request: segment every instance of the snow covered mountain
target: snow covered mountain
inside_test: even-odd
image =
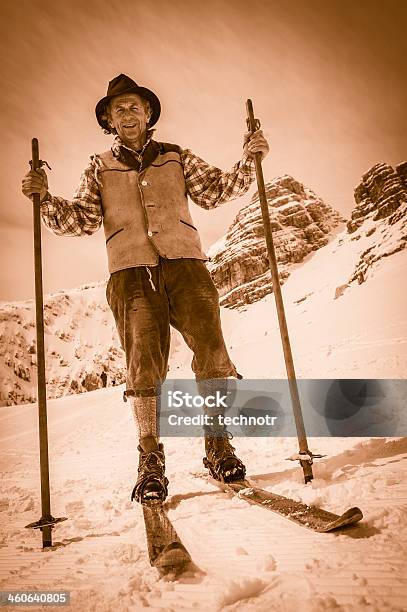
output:
[[[407,215],[406,162],[395,169],[380,163],[366,173],[355,191],[356,205],[347,226],[340,216],[309,190],[290,177],[285,176],[268,183],[267,190],[281,278],[285,278],[283,294],[290,334],[294,350],[297,374],[302,377],[355,377],[369,363],[372,377],[404,378],[406,371],[406,296],[402,286],[407,273],[405,253]],[[269,272],[265,268],[266,257],[264,240],[261,235],[259,202],[256,195],[241,210],[224,239],[212,247],[210,267],[224,304],[232,307],[222,309],[223,328],[229,351],[236,364],[247,378],[284,377],[285,373]],[[101,372],[106,371],[108,375],[107,386],[125,382],[125,364],[112,315],[105,299],[105,282],[51,294],[45,298],[45,335],[48,397],[53,398],[102,387]],[[35,401],[36,392],[34,303],[30,300],[24,302],[2,303],[0,310],[0,403],[9,404]],[[173,331],[169,377],[191,377],[191,353],[177,333]]]
[[[257,301],[272,291],[272,287],[258,192],[256,192],[249,203],[242,207],[228,230],[227,234],[213,245],[209,251],[210,262],[208,266],[221,297],[221,305],[234,308]],[[265,185],[274,244],[278,263],[281,281],[287,279],[294,264],[301,262],[310,253],[320,248],[328,243],[331,231],[343,220],[340,215],[324,202],[312,191],[290,176],[286,175],[277,178]]]
[[[355,189],[355,206],[340,244],[348,242],[347,234],[353,234],[351,240],[358,240],[363,236],[373,236],[370,241],[364,242],[366,248],[362,250],[349,281],[363,282],[369,267],[381,258],[404,248],[406,237],[407,161],[394,168],[386,164],[377,164],[364,174],[361,182]],[[215,243],[209,252],[210,258],[209,268],[221,297],[221,305],[236,308],[257,301],[272,291],[272,283],[270,274],[258,193],[256,192],[251,201],[240,210],[225,236]],[[343,220],[338,213],[325,203],[312,191],[291,177],[287,175],[276,179],[265,185],[274,244],[279,269],[280,281],[286,281],[295,264],[302,262],[311,253],[326,245],[332,237],[332,232]]]
[[[44,320],[45,336],[47,392],[48,397],[55,398],[69,394],[92,390],[102,386],[101,373],[106,370],[108,376],[107,385],[119,384],[125,381],[125,369],[124,354],[120,347],[113,317],[105,297],[105,282],[81,286],[68,292],[60,292],[46,296],[44,300]],[[1,374],[0,393],[0,401],[4,404],[34,402],[36,397],[35,312],[33,300],[21,302],[7,303],[2,305],[0,312],[0,370]]]
[[[363,282],[371,267],[382,258],[405,249],[407,237],[407,220],[406,216],[407,194],[407,162],[403,162],[394,169],[385,163],[377,164],[364,174],[361,182],[355,189],[355,197],[356,205],[351,215],[351,219],[347,224],[348,232],[353,234],[352,240],[359,240],[363,235],[367,238],[373,237],[368,241],[365,248],[361,253],[350,282],[357,279],[359,283]]]

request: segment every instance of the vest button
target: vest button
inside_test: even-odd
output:
[[[145,180],[142,180],[141,182],[142,186],[147,186],[148,184],[149,183]]]
[[[148,232],[148,236],[151,237],[153,236],[153,233],[150,229]]]

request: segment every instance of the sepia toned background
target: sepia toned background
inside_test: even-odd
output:
[[[117,4],[104,0],[57,2],[46,0],[18,0],[0,3],[2,153],[1,158],[0,301],[33,297],[32,221],[30,204],[20,192],[21,177],[27,171],[32,136],[40,140],[40,156],[50,162],[50,192],[71,198],[90,155],[108,148],[111,138],[102,134],[93,114],[96,102],[105,94],[108,81],[122,71],[157,93],[164,108],[154,137],[190,148],[209,162],[226,169],[239,159],[245,123],[245,99],[250,96],[272,148],[264,166],[266,180],[287,172],[310,187],[347,217],[354,205],[353,189],[367,169],[381,160],[393,165],[406,158],[406,119],[407,95],[405,79],[407,4],[404,0],[362,0],[356,3],[350,0],[224,1],[209,0],[205,2],[125,0]],[[44,231],[44,292],[105,278],[107,274],[103,232],[84,239],[58,238]],[[237,201],[210,212],[191,207],[206,247],[224,233],[242,203]]]

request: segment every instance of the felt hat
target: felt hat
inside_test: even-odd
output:
[[[137,84],[136,82],[126,75],[120,74],[110,81],[108,87],[106,96],[101,99],[97,104],[95,110],[97,120],[100,126],[106,130],[110,130],[106,115],[106,108],[111,99],[118,95],[126,93],[135,93],[150,103],[152,114],[149,123],[149,127],[152,127],[159,119],[161,108],[160,102],[157,96],[150,90]]]

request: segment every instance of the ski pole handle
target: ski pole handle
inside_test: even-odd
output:
[[[256,130],[260,129],[260,123],[259,119],[255,119],[254,114],[252,101],[251,99],[247,99],[246,103],[247,119],[246,119],[248,131],[251,133],[255,132]]]
[[[37,138],[32,138],[32,157],[31,164],[32,170],[39,170],[41,166],[39,156],[39,144]],[[40,203],[40,193],[33,193],[33,204],[38,207]]]
[[[40,167],[39,152],[39,148],[38,139],[33,137],[32,142],[32,169],[37,171]]]
[[[261,152],[256,152],[254,155],[256,174],[258,188],[259,198],[261,205],[263,216],[263,222],[269,226],[269,222],[267,201],[265,190],[261,161],[262,161],[262,156]],[[248,131],[252,134],[261,128],[260,120],[254,117],[253,104],[251,99],[247,99],[246,104],[247,117],[246,120]]]

